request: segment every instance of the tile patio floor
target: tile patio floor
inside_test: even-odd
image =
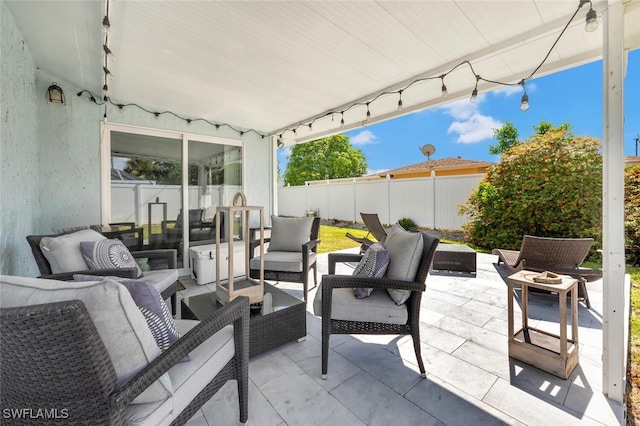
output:
[[[410,336],[332,336],[328,380],[321,380],[321,319],[313,314],[312,303],[316,289],[310,290],[307,317],[307,339],[301,343],[293,342],[251,360],[249,369],[249,424],[262,426],[279,425],[468,425],[523,424],[529,425],[622,424],[624,415],[623,406],[607,399],[601,392],[602,304],[601,280],[587,284],[592,306],[590,310],[579,302],[579,320],[580,362],[568,380],[561,379],[524,363],[510,359],[507,354],[507,288],[504,270],[496,265],[497,256],[478,253],[478,274],[451,274],[434,272],[427,278],[427,289],[422,301],[421,324],[422,352],[428,378],[420,379]],[[239,423],[235,382],[230,382],[189,422],[189,426],[234,425]],[[558,302],[556,296],[530,295],[530,325],[558,333]],[[277,286],[301,297],[300,284],[281,283]],[[319,279],[327,270],[327,255],[319,255]],[[185,293],[206,291],[207,285],[188,289]],[[521,317],[516,313],[516,328]]]

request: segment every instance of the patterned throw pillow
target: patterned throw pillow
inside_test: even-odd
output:
[[[141,277],[143,274],[135,259],[131,254],[127,247],[119,239],[105,239],[103,240],[88,242],[81,242],[80,245],[82,254],[89,268],[93,270],[99,269],[122,268],[131,268],[135,267],[137,270],[137,277]]]
[[[379,278],[384,276],[387,270],[389,263],[389,256],[388,252],[382,244],[378,243],[373,243],[367,250],[354,270],[353,275],[354,276],[373,278]],[[355,288],[354,293],[356,298],[365,298],[371,295],[373,288]]]
[[[126,288],[143,315],[152,334],[157,344],[161,351],[166,350],[174,342],[181,337],[176,327],[175,322],[168,307],[155,287],[147,282],[117,277],[104,277],[118,282]],[[74,274],[74,281],[93,281],[104,278],[90,275]],[[189,357],[187,356],[180,361],[188,361]]]
[[[123,280],[119,282],[128,289],[133,299],[143,314],[151,332],[161,351],[165,351],[174,342],[180,338],[180,336],[170,311],[166,304],[155,287],[152,285],[143,281],[131,280]]]

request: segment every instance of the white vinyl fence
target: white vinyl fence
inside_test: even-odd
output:
[[[484,174],[406,179],[382,179],[374,181],[364,181],[328,180],[324,183],[314,182],[303,186],[281,187],[278,193],[278,215],[289,216],[305,216],[308,211],[318,211],[321,218],[361,222],[360,212],[377,213],[383,224],[392,224],[403,218],[411,218],[418,226],[427,228],[461,230],[467,218],[458,214],[458,206],[466,203],[469,196],[483,178]]]
[[[149,215],[151,211],[151,223],[159,224],[163,220],[176,220],[181,208],[181,185],[157,185],[133,183],[118,183],[111,186],[111,222],[134,222],[139,225],[145,225],[149,223]],[[242,190],[240,186],[232,185],[208,185],[204,191],[202,186],[189,186],[189,209],[206,208],[204,217],[210,219],[214,217],[217,206],[231,204],[223,200],[231,200],[234,194]],[[156,204],[156,199],[161,203],[166,203],[166,218],[164,218],[163,204]]]

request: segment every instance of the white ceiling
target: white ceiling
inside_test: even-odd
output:
[[[117,57],[107,65],[116,78],[109,82],[109,95],[115,103],[136,103],[157,111],[169,110],[189,118],[205,118],[217,123],[228,123],[241,130],[254,129],[264,134],[279,133],[302,123],[296,134],[285,131],[286,139],[307,140],[339,130],[341,114],[327,115],[329,111],[342,111],[357,102],[368,102],[383,91],[400,89],[418,78],[439,76],[467,59],[482,78],[515,83],[528,76],[540,64],[560,32],[578,6],[579,0],[421,1],[153,1],[111,0],[109,13],[111,30],[107,44]],[[102,66],[104,62],[102,20],[105,14],[105,1],[5,1],[39,67],[101,97],[104,80]],[[583,29],[588,6],[583,6],[537,75],[542,75],[602,58],[602,25],[590,34]],[[441,104],[440,79],[414,84],[403,93],[404,113]],[[445,77],[449,95],[446,101],[470,96],[476,78],[465,65]],[[640,46],[640,0],[626,2],[626,46],[632,50]],[[369,105],[374,120],[397,116],[398,94],[383,95]],[[358,106],[343,113],[347,129],[360,126],[366,114],[366,106]],[[593,5],[600,17],[608,2],[594,1]],[[480,92],[496,86],[481,81]],[[315,121],[311,132],[306,125],[316,117],[325,117]]]

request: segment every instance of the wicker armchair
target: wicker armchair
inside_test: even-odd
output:
[[[574,277],[578,280],[578,296],[584,301],[587,308],[591,307],[585,281],[602,278],[602,270],[581,268],[579,267],[588,254],[593,242],[593,238],[554,238],[525,235],[519,251],[500,249],[495,249],[491,252],[498,257],[498,265],[502,263],[509,273],[512,274],[524,269],[537,272],[549,271]]]
[[[249,335],[249,304],[247,298],[236,298],[210,318],[198,324],[125,384],[118,386],[116,375],[112,361],[84,303],[78,300],[0,309],[0,371],[2,378],[2,390],[0,404],[5,410],[42,409],[57,417],[56,424],[123,425],[130,414],[129,410],[146,410],[151,418],[156,410],[168,410],[162,416],[169,416],[172,425],[183,425],[229,380],[237,380],[238,388],[240,422],[245,423],[248,417],[248,357]],[[163,403],[131,404],[134,399],[193,350],[227,325],[234,325],[235,354],[227,363],[179,413],[172,412],[166,405],[174,406],[169,399]],[[24,419],[3,418],[3,424],[26,424]],[[154,423],[152,419],[143,424]]]
[[[331,334],[388,334],[411,335],[418,364],[422,377],[427,377],[421,354],[419,316],[422,295],[426,288],[426,281],[439,240],[421,232],[423,243],[422,254],[414,281],[404,281],[386,278],[367,278],[355,276],[335,275],[336,262],[358,262],[363,256],[359,254],[347,253],[329,253],[329,275],[324,275],[322,279],[320,301],[322,321],[322,378],[326,380],[328,369],[329,341]],[[352,289],[361,287],[374,288],[374,293],[391,289],[410,290],[411,294],[403,305],[407,312],[407,322],[402,324],[391,324],[385,321],[385,315],[369,315],[379,318],[379,322],[346,320],[332,317],[332,304],[334,290],[344,288]],[[352,297],[347,302],[353,306],[361,301]],[[371,306],[368,311],[376,310],[376,306]]]
[[[301,282],[303,285],[303,298],[306,303],[307,297],[309,276],[309,272],[313,271],[314,287],[317,287],[317,247],[320,242],[318,239],[320,224],[320,217],[315,217],[312,221],[310,234],[297,236],[300,241],[304,241],[304,243],[298,246],[297,251],[289,251],[282,250],[272,251],[270,247],[268,252],[264,255],[264,279],[269,280],[289,282]],[[250,276],[255,279],[260,278],[260,257],[254,257],[256,247],[259,245],[259,240],[250,241]],[[275,240],[278,230],[274,227],[271,231],[271,238],[264,238],[265,243]],[[291,229],[284,228],[281,232],[291,233]],[[277,218],[286,220],[291,218]],[[277,220],[275,217],[271,220]],[[297,220],[297,217],[291,220]]]
[[[164,268],[151,271],[145,279],[156,287],[164,299],[171,298],[171,303],[172,311],[175,315],[176,307],[177,275],[177,253],[175,249],[162,249],[158,250],[151,250],[133,251],[131,253],[134,258],[148,258],[151,265],[155,261]],[[135,268],[120,268],[98,269],[90,269],[60,273],[52,273],[52,268],[40,247],[41,240],[46,237],[56,237],[69,233],[59,233],[61,234],[41,235],[30,235],[26,237],[37,265],[41,274],[39,278],[63,281],[72,281],[74,275],[79,274],[84,275],[107,276],[127,278],[135,279],[139,271]]]

